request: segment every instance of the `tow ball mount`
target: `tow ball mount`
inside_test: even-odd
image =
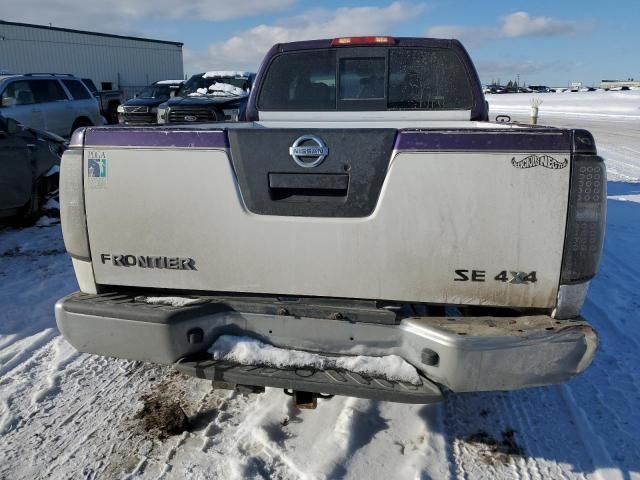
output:
[[[328,399],[333,397],[333,395],[312,392],[300,391],[293,391],[288,389],[284,389],[285,394],[293,397],[295,406],[301,409],[315,409],[317,406],[317,399],[319,398]]]

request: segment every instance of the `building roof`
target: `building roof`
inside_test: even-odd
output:
[[[96,32],[87,31],[72,29],[33,24],[5,21],[0,19],[0,25],[6,25],[24,27],[33,28],[56,31],[89,35],[130,40],[132,40],[148,42],[173,45],[181,47],[184,46],[182,42],[169,41],[130,36],[126,36]]]

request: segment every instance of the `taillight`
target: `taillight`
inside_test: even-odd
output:
[[[574,132],[574,153],[571,169],[569,204],[564,252],[560,283],[565,285],[585,282],[589,280],[596,274],[602,251],[604,236],[606,208],[606,169],[602,158],[597,156],[593,139],[588,132],[578,130]]]
[[[61,165],[59,194],[61,223],[65,248],[73,258],[81,260],[90,260],[90,253],[87,232],[84,198],[83,165],[83,139],[84,129],[78,129],[73,135],[70,143],[70,147],[63,155]]]
[[[359,36],[355,37],[344,37],[334,38],[331,43],[331,46],[342,46],[376,44],[387,44],[391,45],[395,44],[395,38],[388,36]]]

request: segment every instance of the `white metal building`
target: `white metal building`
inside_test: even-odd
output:
[[[0,20],[0,71],[11,73],[70,73],[85,78],[91,78],[100,90],[123,89],[128,98],[139,88],[158,80],[183,78],[182,43],[176,42],[124,36],[5,21]]]
[[[606,89],[622,87],[636,88],[640,88],[640,81],[639,81],[632,78],[627,80],[602,80],[599,88],[608,88]]]

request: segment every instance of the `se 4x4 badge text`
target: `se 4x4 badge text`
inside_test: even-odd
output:
[[[513,284],[528,284],[537,282],[537,272],[535,271],[528,272],[524,271],[517,271],[503,270],[493,277],[493,280]],[[487,279],[487,271],[481,270],[457,269],[455,272],[455,276],[454,281],[460,281],[464,282],[468,281],[477,282],[485,282]]]

